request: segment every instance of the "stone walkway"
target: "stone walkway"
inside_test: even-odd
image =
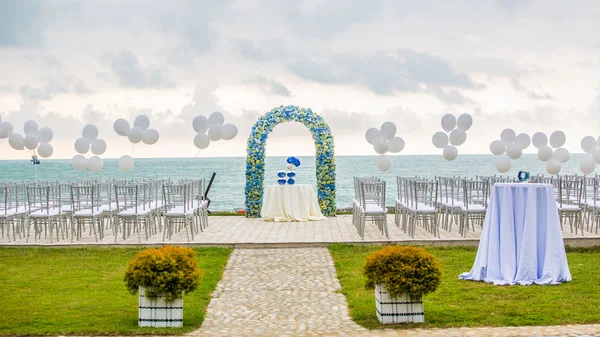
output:
[[[326,248],[305,248],[301,249],[236,249],[232,254],[207,310],[207,315],[201,328],[190,336],[290,336],[341,335],[364,333],[368,331],[354,323],[349,316],[345,297],[340,293],[341,287],[337,279],[332,259]]]

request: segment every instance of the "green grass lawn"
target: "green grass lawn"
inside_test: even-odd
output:
[[[127,264],[142,248],[0,248],[0,335],[25,335],[100,334],[104,335],[127,334],[172,334],[190,331],[199,327],[203,321],[211,293],[220,279],[231,250],[222,248],[194,248],[199,258],[199,265],[203,272],[201,287],[189,294],[184,295],[184,327],[175,329],[137,328],[138,310],[138,297],[127,292],[123,279]]]
[[[404,324],[395,326],[401,328],[409,328],[497,326],[553,325],[600,323],[600,247],[588,248],[567,249],[567,257],[573,281],[555,286],[496,286],[482,282],[464,281],[458,280],[458,275],[471,269],[477,252],[477,247],[424,247],[440,260],[444,274],[442,283],[436,292],[424,297],[425,317],[426,324]],[[375,314],[375,299],[373,290],[364,290],[365,280],[362,271],[366,258],[372,251],[382,248],[375,246],[358,246],[339,244],[333,244],[329,248],[334,261],[338,276],[349,305],[351,315],[354,321],[367,328],[374,329],[382,327]]]

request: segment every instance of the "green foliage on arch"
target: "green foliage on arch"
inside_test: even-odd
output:
[[[246,186],[245,190],[246,202],[246,217],[260,217],[263,199],[265,146],[269,134],[278,124],[293,121],[301,123],[309,129],[315,142],[316,154],[316,174],[319,206],[324,216],[335,216],[336,210],[336,202],[334,141],[329,127],[321,116],[315,113],[310,109],[300,108],[296,106],[280,106],[261,116],[254,126],[248,139],[246,170]]]

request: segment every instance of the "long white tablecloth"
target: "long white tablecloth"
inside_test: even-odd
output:
[[[325,219],[319,207],[317,197],[311,185],[297,184],[299,185],[270,185],[266,187],[263,198],[263,203],[261,211],[261,217],[266,221],[286,222],[291,221],[313,221]]]
[[[513,184],[494,184],[494,186],[488,207],[475,262],[470,272],[461,274],[459,279],[490,282],[499,285],[556,284],[572,280],[567,261],[558,213],[552,186],[548,184],[535,184],[531,183]]]

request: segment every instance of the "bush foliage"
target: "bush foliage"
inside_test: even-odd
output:
[[[199,285],[202,272],[198,266],[198,260],[194,251],[190,248],[180,247],[166,246],[160,249],[152,248],[144,250],[137,254],[134,260],[129,261],[128,268],[125,274],[124,279],[126,286],[130,293],[136,294],[140,286],[146,287],[146,296],[153,298],[164,293],[166,302],[182,297],[182,292],[190,292],[196,289]]]
[[[370,254],[364,267],[364,274],[367,278],[366,289],[374,289],[376,284],[383,284],[386,288],[390,296],[395,297],[401,294],[406,293],[413,295],[424,295],[435,291],[441,282],[442,276],[442,272],[441,265],[434,256],[428,253],[422,248],[406,246],[388,246]]]

